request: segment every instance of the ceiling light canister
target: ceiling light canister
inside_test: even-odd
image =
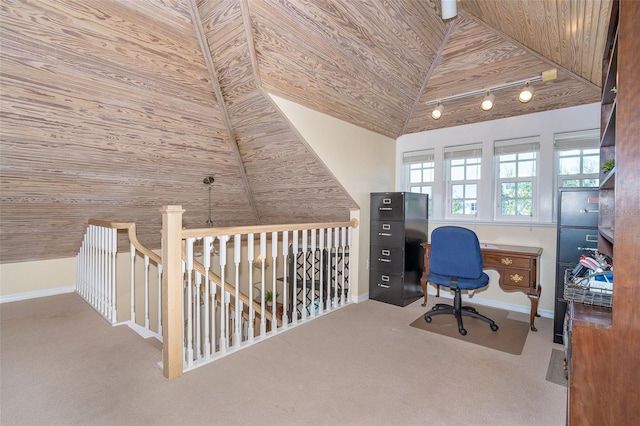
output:
[[[485,111],[488,111],[492,109],[495,101],[495,95],[494,95],[488,91],[487,90],[486,95],[482,101],[481,105],[481,109]]]
[[[444,110],[444,108],[443,106],[439,101],[437,105],[431,113],[431,117],[436,120],[440,119]]]
[[[441,8],[442,18],[443,20],[450,19],[456,16],[457,14],[457,5],[456,0],[441,0]]]
[[[520,93],[518,97],[518,100],[522,103],[526,103],[530,101],[533,98],[534,90],[532,86],[529,85],[531,84],[527,81],[525,86]]]

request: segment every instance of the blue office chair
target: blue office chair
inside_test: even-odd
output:
[[[431,236],[431,251],[429,261],[429,272],[426,280],[437,285],[445,286],[455,291],[454,302],[453,306],[445,304],[437,304],[429,311],[424,316],[426,322],[430,323],[433,315],[448,314],[455,315],[457,321],[459,333],[463,335],[468,334],[463,325],[462,316],[468,316],[488,322],[492,331],[498,330],[498,325],[491,319],[478,313],[476,309],[461,305],[461,291],[478,289],[487,286],[489,281],[489,276],[483,272],[483,263],[478,238],[472,230],[466,228],[454,226],[444,226],[435,229]]]

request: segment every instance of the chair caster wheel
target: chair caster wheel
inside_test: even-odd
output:
[[[429,316],[425,316],[424,318],[427,323],[431,323],[432,322],[432,318]]]
[[[491,330],[495,332],[496,331],[497,331],[499,327],[497,326],[499,325],[493,324],[490,325]]]
[[[463,328],[461,328],[460,330],[459,328],[459,332],[461,335],[465,335],[467,334],[467,330]]]

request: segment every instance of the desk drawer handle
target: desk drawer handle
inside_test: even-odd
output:
[[[378,283],[378,286],[383,288],[387,288],[387,289],[391,287],[388,285],[386,285]]]
[[[509,258],[502,258],[501,261],[502,264],[507,265],[511,265],[513,262],[513,260]]]
[[[518,274],[515,274],[510,276],[511,280],[515,282],[519,282],[523,280],[523,276],[522,276]]]

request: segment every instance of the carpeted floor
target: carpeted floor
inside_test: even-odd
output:
[[[492,331],[487,323],[472,317],[463,317],[463,324],[468,333],[464,336],[459,333],[455,316],[445,314],[433,316],[431,323],[426,323],[423,314],[409,325],[422,330],[439,334],[471,343],[502,351],[519,356],[522,352],[529,332],[529,323],[508,318],[509,312],[504,310],[469,304],[464,305],[476,308],[479,313],[493,319],[499,328],[496,332]]]

